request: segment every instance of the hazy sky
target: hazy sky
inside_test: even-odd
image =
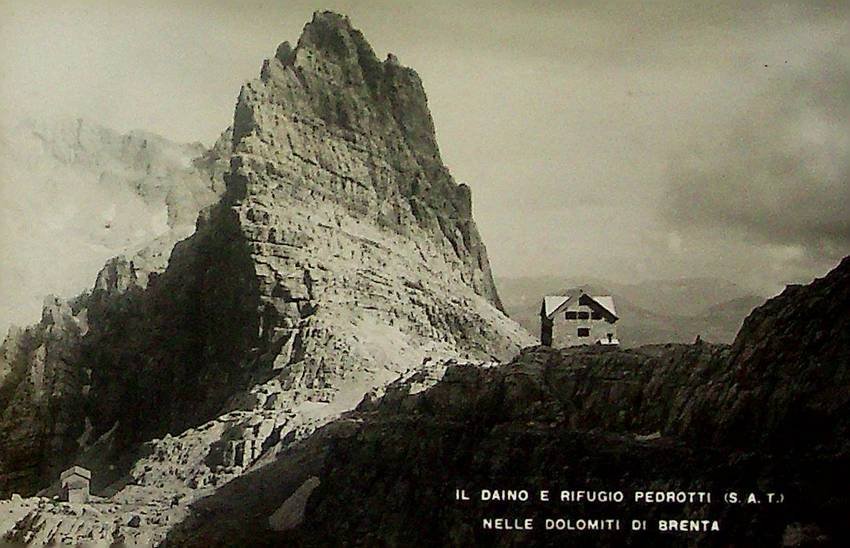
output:
[[[0,0],[0,120],[49,114],[80,116],[123,131],[141,127],[177,140],[200,140],[209,145],[230,122],[240,83],[257,76],[262,62],[282,40],[295,41],[314,10],[328,8],[348,14],[382,58],[389,50],[423,77],[444,158],[456,179],[472,186],[476,218],[498,277],[562,273],[567,277],[593,276],[623,281],[660,277],[718,276],[766,291],[825,272],[850,250],[850,11],[848,2],[601,2],[496,2],[424,1],[412,2],[166,1],[120,2]]]

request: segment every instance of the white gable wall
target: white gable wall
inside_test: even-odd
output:
[[[616,323],[611,323],[604,319],[593,319],[593,310],[589,306],[573,303],[560,312],[553,319],[553,347],[565,347],[589,344],[595,344],[597,340],[607,340],[607,334],[611,333],[613,339],[617,339]],[[589,335],[583,338],[578,335],[580,328],[589,329]],[[582,317],[578,319],[566,319],[567,314],[572,312]]]

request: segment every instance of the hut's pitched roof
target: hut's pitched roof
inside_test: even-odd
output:
[[[77,466],[73,466],[61,473],[60,477],[60,481],[63,482],[67,479],[73,476],[79,476],[89,480],[91,479],[91,472],[83,467]]]

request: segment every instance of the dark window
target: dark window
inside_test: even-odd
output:
[[[598,320],[602,319],[602,315],[601,313],[597,311],[593,311],[591,315],[591,318],[594,320]]]
[[[578,319],[583,319],[585,320],[590,318],[590,316],[589,312],[585,311],[580,311],[582,312],[578,312]]]
[[[577,330],[577,336],[580,337],[586,337],[590,336],[590,328],[584,327],[579,327]]]
[[[570,320],[574,320],[578,318],[577,313],[576,311],[569,311],[565,312],[565,319]]]

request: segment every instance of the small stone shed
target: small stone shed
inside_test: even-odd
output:
[[[88,470],[79,466],[73,466],[60,475],[60,498],[64,501],[75,503],[83,503],[89,501],[90,491],[91,472]]]

